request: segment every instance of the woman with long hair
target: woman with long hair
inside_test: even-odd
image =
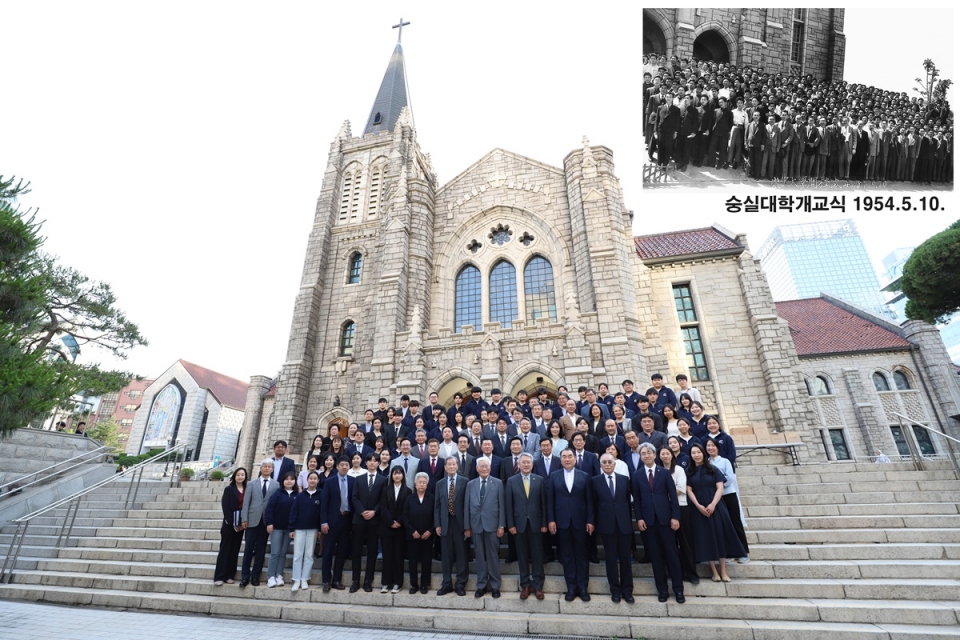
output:
[[[330,446],[327,452],[334,455],[336,460],[345,453],[343,441],[339,436],[335,436],[330,439]]]
[[[310,448],[305,455],[304,459],[308,459],[312,456],[320,456],[324,451],[324,439],[321,435],[317,434],[313,440]]]
[[[690,456],[694,465],[687,477],[687,498],[691,507],[694,554],[697,563],[709,562],[713,582],[730,582],[726,567],[726,557],[742,557],[746,554],[733,526],[726,506],[722,499],[725,477],[722,472],[712,465],[703,446],[695,444],[690,447]]]
[[[689,455],[683,452],[681,441],[678,436],[670,436],[668,439],[668,447],[673,454],[676,464],[682,468],[686,472],[690,469],[691,463]]]
[[[728,460],[734,472],[736,469],[736,450],[735,443],[732,437],[723,430],[717,416],[706,416],[705,423],[707,432],[706,437],[700,439],[705,443],[709,440],[714,441],[718,447],[719,455]]]
[[[670,471],[675,483],[680,507],[680,527],[676,536],[683,575],[683,580],[696,584],[700,583],[696,568],[692,540],[690,536],[692,527],[691,519],[686,490],[687,486],[687,471],[679,464],[672,448],[661,448],[658,453],[658,462],[666,469]],[[668,441],[675,443],[676,437],[672,435]]]
[[[319,475],[316,471],[310,471],[307,477],[307,486],[301,493],[296,496],[290,511],[289,520],[290,536],[294,542],[294,554],[292,572],[292,591],[307,589],[314,562],[314,547],[317,540],[321,524],[321,496],[318,489]]]
[[[690,445],[695,443],[703,445],[702,440],[691,433],[691,424],[689,420],[681,417],[677,419],[677,428],[679,432],[679,435],[675,436],[679,440],[683,453],[688,453]]]
[[[289,534],[290,512],[297,495],[298,480],[293,472],[287,472],[281,479],[281,489],[274,492],[268,501],[264,514],[264,521],[267,526],[267,532],[270,536],[270,555],[267,570],[268,579],[267,587],[284,586],[283,573],[287,553],[291,537]],[[316,458],[310,458],[313,462],[315,474]]]
[[[357,477],[367,474],[366,470],[361,466],[363,462],[363,457],[359,452],[354,452],[350,457],[351,468],[348,470],[347,475],[353,477]]]
[[[662,408],[660,413],[664,427],[668,436],[673,435],[679,435],[679,430],[677,426],[677,421],[676,409],[671,405],[667,404]]]
[[[384,447],[387,447],[386,442],[387,438],[382,426],[382,422],[379,417],[373,417],[371,431],[365,435],[365,444],[371,447],[375,447],[376,440],[379,438],[384,441]]]
[[[737,556],[737,562],[744,563],[749,561],[749,548],[744,529],[738,492],[738,485],[736,475],[731,463],[721,455],[716,441],[708,438],[704,447],[710,459],[710,463],[722,472],[725,476],[724,488],[722,498],[730,515],[731,522],[743,547],[747,553],[742,556]]]
[[[405,481],[405,474],[402,466],[394,466],[390,472],[389,481],[385,488],[381,506],[380,538],[382,551],[382,584],[381,593],[399,593],[403,584],[403,563],[405,555],[406,530],[403,525],[403,515],[404,504],[411,492]]]
[[[246,468],[240,467],[234,471],[229,484],[225,487],[221,501],[223,520],[221,524],[221,537],[219,550],[214,573],[214,586],[221,586],[225,583],[233,584],[237,569],[239,551],[243,540],[244,532],[241,519],[241,513],[248,474]]]
[[[703,405],[696,401],[691,402],[690,432],[695,436],[702,439],[707,436],[706,420],[707,416],[705,413]]]
[[[316,456],[307,456],[305,466],[298,476],[296,476],[296,484],[300,491],[305,488],[307,484],[307,476],[310,471],[317,471],[319,474],[319,458]]]
[[[597,438],[602,438],[605,433],[604,427],[605,419],[603,416],[603,412],[599,404],[595,404],[590,407],[588,422],[590,434]]]
[[[687,418],[688,420],[692,417],[691,406],[694,401],[690,395],[682,392],[678,397],[677,416],[679,418]]]
[[[377,452],[379,463],[377,469],[377,474],[389,478],[390,476],[390,464],[392,460],[392,457],[389,450],[383,449],[378,453]]]
[[[547,430],[547,436],[551,441],[553,446],[551,450],[555,456],[559,457],[560,452],[569,447],[569,444],[567,440],[563,438],[563,428],[559,421],[555,419],[549,423]]]

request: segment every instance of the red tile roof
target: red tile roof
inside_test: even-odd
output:
[[[714,227],[696,229],[643,236],[636,236],[634,239],[636,250],[641,259],[648,260],[669,257],[673,257],[718,251],[726,251],[744,248],[740,244]]]
[[[222,405],[241,410],[245,409],[247,390],[249,385],[245,382],[216,372],[201,366],[179,359],[180,363],[199,386],[210,391]]]
[[[911,343],[890,330],[841,308],[822,298],[776,302],[777,314],[788,323],[799,356],[910,348]]]

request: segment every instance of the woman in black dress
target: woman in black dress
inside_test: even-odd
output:
[[[380,538],[382,550],[382,586],[381,593],[399,593],[403,583],[403,562],[405,555],[406,532],[403,523],[403,510],[406,499],[412,494],[405,481],[405,475],[403,467],[393,467],[390,473],[390,480],[384,488],[384,493],[381,503],[381,513]]]
[[[224,490],[221,502],[223,515],[223,521],[221,527],[221,541],[214,576],[214,585],[219,586],[225,583],[233,584],[237,568],[238,556],[244,534],[240,519],[240,515],[247,483],[247,470],[241,467],[234,471],[230,483]]]
[[[731,582],[726,570],[726,558],[731,557],[740,558],[746,554],[733,526],[725,504],[722,499],[723,487],[725,476],[711,464],[703,447],[697,443],[690,446],[689,454],[694,465],[688,474],[687,494],[692,516],[694,555],[698,563],[709,562],[713,582]]]
[[[409,556],[409,570],[411,583],[410,594],[415,594],[418,590],[422,594],[428,594],[432,572],[432,554],[434,541],[431,536],[434,529],[434,512],[433,495],[427,492],[429,477],[427,473],[421,472],[415,476],[415,491],[407,497],[403,505],[403,522],[405,526]]]

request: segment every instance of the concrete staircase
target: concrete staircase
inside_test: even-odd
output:
[[[288,588],[213,586],[212,575],[218,547],[221,483],[190,483],[168,491],[157,489],[141,508],[126,512],[116,509],[117,498],[99,494],[88,499],[76,520],[74,546],[58,550],[51,547],[56,534],[56,517],[32,525],[12,584],[0,586],[0,597],[34,601],[315,622],[500,633],[663,638],[780,638],[784,637],[885,638],[960,637],[960,481],[947,463],[933,462],[925,473],[906,465],[836,464],[811,466],[743,467],[739,479],[749,525],[751,563],[728,565],[733,583],[712,583],[704,565],[700,585],[685,585],[686,604],[656,602],[650,565],[635,565],[637,604],[611,603],[602,565],[591,565],[593,601],[566,603],[560,563],[547,564],[546,600],[519,601],[516,564],[503,564],[503,595],[501,599],[426,595],[380,595],[378,586],[373,593],[320,592],[318,561],[310,591],[293,593]],[[0,529],[0,551],[5,552],[11,529]],[[439,563],[434,564],[433,591],[439,587]]]

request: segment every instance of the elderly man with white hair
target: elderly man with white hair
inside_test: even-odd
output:
[[[241,514],[241,525],[245,531],[245,545],[242,563],[240,588],[246,587],[249,583],[258,586],[263,567],[268,536],[264,514],[269,498],[280,486],[273,478],[274,464],[273,458],[267,458],[260,463],[260,477],[247,483]]]

